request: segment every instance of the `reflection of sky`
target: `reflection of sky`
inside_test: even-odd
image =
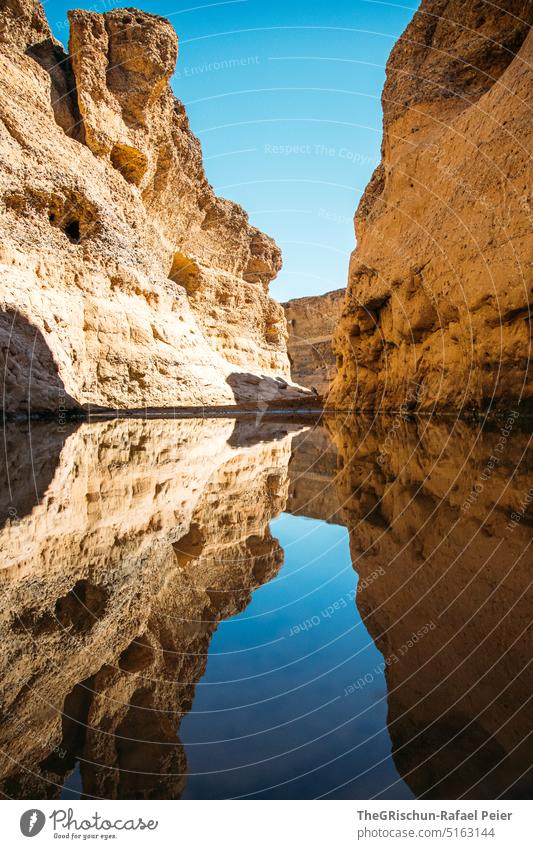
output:
[[[413,798],[409,790],[399,778],[390,755],[390,740],[386,725],[386,687],[383,674],[372,672],[383,660],[364,627],[353,600],[357,579],[351,563],[346,528],[283,514],[270,525],[285,552],[285,563],[275,579],[254,592],[251,603],[241,614],[221,623],[211,642],[206,672],[197,687],[192,711],[183,720],[179,735],[187,748],[189,776],[185,798],[220,798],[258,793],[263,788],[274,787],[258,797],[313,798],[345,784],[334,796],[365,799],[397,781],[385,798]],[[374,681],[349,696],[344,690],[370,671]],[[307,620],[311,626],[297,630]]]
[[[236,0],[229,2],[203,0],[132,0],[132,5],[169,17],[180,37],[180,56],[173,86],[177,96],[185,102],[193,129],[202,141],[207,175],[219,193],[240,202],[249,211],[252,222],[276,238],[284,253],[284,269],[270,291],[279,300],[327,291],[345,285],[348,256],[354,245],[352,218],[359,198],[378,159],[381,136],[380,94],[384,78],[384,64],[393,44],[408,23],[416,3],[402,4],[397,0],[341,0],[311,3],[307,0]],[[66,10],[72,6],[102,11],[124,4],[103,0],[49,0],[44,5],[55,35],[66,44],[68,37]]]

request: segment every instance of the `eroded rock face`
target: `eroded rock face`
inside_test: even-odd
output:
[[[382,159],[359,205],[355,221],[358,246],[351,258],[346,305],[335,340],[338,370],[329,398],[331,405],[372,409],[396,408],[405,403],[417,409],[504,406],[512,400],[532,401],[527,359],[530,355],[531,257],[531,165],[532,128],[530,110],[533,3],[510,0],[495,5],[479,0],[467,4],[454,0],[425,0],[390,55],[383,97],[384,129]]]
[[[402,778],[421,798],[530,798],[533,778],[530,753],[532,672],[531,597],[530,550],[533,496],[529,472],[531,461],[530,435],[520,431],[519,420],[512,415],[488,432],[463,423],[408,422],[383,419],[381,426],[353,418],[327,422],[339,452],[338,497],[349,533],[353,565],[359,576],[357,604],[369,633],[382,654],[387,685],[388,723],[394,760]],[[371,685],[375,670],[368,669],[368,681]]]
[[[326,397],[335,373],[335,358],[332,346],[332,338],[336,327],[340,319],[344,302],[345,290],[339,289],[322,295],[293,299],[283,304],[288,328],[288,351],[291,367],[291,374],[294,381],[316,392],[322,397]]]
[[[83,792],[90,796],[132,798],[179,798],[186,781],[186,757],[177,735],[181,719],[192,703],[195,684],[204,671],[209,643],[220,619],[237,613],[248,604],[252,590],[275,575],[284,557],[279,545],[269,532],[268,522],[285,507],[292,436],[290,429],[263,424],[261,444],[229,420],[174,422],[117,421],[80,427],[61,444],[48,427],[31,428],[36,459],[54,453],[58,465],[53,476],[37,462],[40,501],[32,510],[26,499],[27,481],[13,482],[12,501],[17,516],[8,518],[0,534],[2,549],[1,591],[3,600],[0,628],[3,635],[0,680],[1,732],[0,779],[2,791],[9,796],[32,798],[56,797],[79,759]],[[16,432],[11,429],[9,440],[15,465]],[[27,442],[27,433],[18,431],[22,453]]]
[[[178,52],[177,36],[167,20],[135,10],[116,9],[103,15],[78,10],[70,14],[69,56],[52,37],[40,4],[34,0],[7,0],[0,12],[0,68],[4,82],[0,96],[0,196],[2,200],[0,263],[0,365],[7,412],[54,411],[89,405],[124,407],[216,404],[294,398],[305,394],[291,385],[283,308],[268,296],[268,285],[281,266],[280,252],[272,240],[250,225],[242,207],[215,196],[204,174],[199,142],[191,132],[184,109],[169,87]]]

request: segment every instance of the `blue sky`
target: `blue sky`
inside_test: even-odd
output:
[[[192,128],[202,142],[207,175],[217,192],[244,205],[253,223],[274,237],[283,250],[284,268],[269,290],[279,301],[310,294],[319,294],[345,285],[349,254],[354,245],[353,216],[359,198],[379,158],[381,135],[380,95],[384,79],[384,65],[394,43],[412,17],[416,7],[414,0],[383,2],[372,0],[313,2],[301,0],[234,0],[225,3],[203,0],[133,0],[139,8],[168,17],[178,33],[180,53],[172,87],[186,106]],[[67,10],[76,6],[101,12],[122,4],[104,0],[77,1],[49,0],[43,4],[55,35],[67,46],[68,38]]]

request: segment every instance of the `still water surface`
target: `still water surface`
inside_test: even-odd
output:
[[[356,576],[352,568],[346,529],[322,522],[283,514],[270,524],[285,553],[285,564],[272,582],[256,590],[246,611],[220,625],[211,644],[206,672],[199,684],[191,712],[184,719],[179,733],[188,751],[189,777],[185,798],[209,798],[253,796],[264,798],[312,798],[323,795],[351,798],[369,798],[388,785],[394,785],[393,799],[413,796],[394,768],[386,722],[386,687],[381,656],[365,628],[355,605]],[[375,668],[372,682],[355,690],[348,689]]]
[[[502,444],[502,427],[422,422],[394,424],[331,420],[311,428],[307,422],[241,422],[205,419],[184,421],[110,421],[59,429],[43,424],[9,426],[4,433],[4,483],[0,514],[2,617],[0,788],[5,796],[20,798],[466,798],[527,797],[531,792],[531,527],[529,433],[513,421],[514,434]]]

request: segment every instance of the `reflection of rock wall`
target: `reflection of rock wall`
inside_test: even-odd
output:
[[[417,795],[438,798],[494,798],[500,794],[528,798],[532,789],[531,752],[526,737],[532,729],[530,701],[533,690],[529,545],[533,520],[531,511],[514,527],[508,525],[510,513],[519,510],[530,488],[531,453],[527,453],[529,436],[520,432],[516,421],[506,438],[500,429],[484,433],[466,424],[400,423],[392,419],[368,430],[365,423],[354,419],[329,423],[340,454],[339,494],[350,535],[353,564],[361,579],[357,603],[370,634],[387,661],[388,721],[397,768]]]
[[[317,426],[294,438],[293,449],[289,465],[289,495],[286,508],[289,513],[338,524],[345,524],[338,496],[336,482],[337,453],[328,431],[324,426]]]
[[[77,426],[74,422],[58,427],[54,427],[34,421],[30,424],[6,424],[1,431],[3,444],[0,454],[0,530],[8,519],[17,519],[31,511],[32,507],[40,501],[54,477],[60,453],[68,436],[76,430]]]
[[[331,406],[363,409],[396,408],[413,393],[411,382],[422,385],[412,405],[425,409],[433,407],[487,406],[492,399],[502,406],[519,397],[531,399],[531,383],[527,378],[531,339],[531,167],[532,127],[529,98],[532,86],[533,0],[506,0],[496,3],[455,0],[425,0],[390,55],[383,94],[384,130],[381,162],[368,185],[356,213],[357,248],[351,258],[346,304],[335,342],[338,370],[329,399]]]
[[[345,296],[345,289],[339,289],[322,295],[293,299],[283,304],[289,333],[288,344],[288,352],[291,365],[291,375],[294,381],[310,389],[315,389],[322,396],[326,396],[335,372],[335,358],[332,347],[333,334],[340,319]]]
[[[229,445],[234,423],[227,420],[116,422],[82,426],[66,440],[55,475],[39,505],[16,522],[7,523],[0,535],[2,554],[0,584],[2,594],[0,703],[2,714],[0,735],[2,791],[11,796],[55,796],[79,757],[84,792],[98,797],[179,797],[186,779],[185,754],[176,736],[181,718],[191,705],[195,683],[203,672],[210,638],[220,618],[234,614],[246,605],[253,589],[275,574],[284,557],[267,524],[286,504],[291,434],[257,445]],[[264,424],[263,437],[276,437],[276,425]]]
[[[289,369],[283,308],[268,296],[268,285],[281,266],[281,255],[273,241],[249,224],[245,211],[232,202],[216,197],[204,174],[200,145],[190,129],[185,111],[168,84],[177,60],[178,38],[167,20],[132,9],[115,9],[104,14],[77,10],[70,14],[70,55],[53,39],[39,0],[5,0],[0,7],[0,194],[2,201],[0,262],[0,364],[7,411],[49,410],[86,404],[121,407],[217,404],[261,399],[261,383],[249,384],[248,374],[281,379],[269,385],[286,397]]]

